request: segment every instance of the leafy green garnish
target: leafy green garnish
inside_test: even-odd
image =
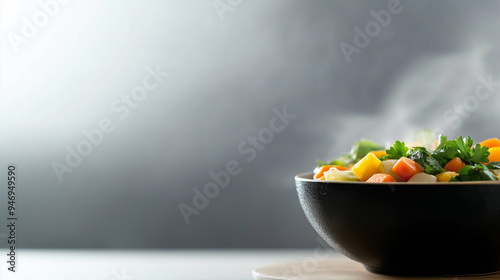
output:
[[[444,136],[440,136],[440,140],[438,145],[434,151],[429,154],[443,166],[448,162],[458,156],[466,165],[479,164],[484,162],[488,162],[488,157],[489,153],[487,147],[482,147],[478,144],[474,146],[471,137],[464,138],[461,136],[454,140],[449,140]]]
[[[444,166],[451,160],[458,157],[465,163],[465,167],[461,169],[459,175],[453,178],[452,181],[471,181],[498,180],[498,177],[489,170],[492,169],[500,169],[500,162],[496,162],[488,163],[489,149],[478,144],[474,145],[473,140],[469,137],[464,138],[460,135],[456,140],[448,140],[446,136],[440,135],[438,144],[434,151],[430,150],[425,147],[415,147],[410,150],[405,146],[404,142],[396,141],[393,146],[386,150],[387,155],[380,160],[391,159],[398,159],[402,157],[408,157],[416,162],[424,168],[425,173],[435,175],[445,171]]]
[[[457,153],[457,151],[453,149],[446,146],[445,142],[444,141],[442,145],[438,150],[438,148],[433,151],[431,155],[436,160],[443,166],[445,166],[448,162],[456,157]]]
[[[489,148],[485,146],[481,146],[480,144],[476,144],[476,145],[472,150],[471,162],[480,163],[485,163],[489,162],[488,156],[490,155]]]
[[[464,140],[461,134],[455,141],[451,141],[447,142],[451,147],[452,148],[458,151],[458,155],[457,156],[463,160],[461,161],[468,162],[469,162],[471,158],[471,150],[473,143],[472,138],[468,137]]]
[[[388,149],[386,151],[387,154],[386,159],[399,159],[402,157],[407,157],[409,148],[405,146],[405,144],[404,142],[396,141],[394,145]]]
[[[439,150],[440,149],[444,146],[447,141],[447,137],[443,135],[439,135],[439,141],[437,147],[436,146],[435,150]]]
[[[468,165],[463,168],[459,171],[459,175],[454,177],[449,181],[451,182],[466,181],[498,181],[498,178],[490,171],[486,165],[482,164],[478,164],[474,165]]]
[[[498,161],[494,162],[491,162],[486,165],[488,168],[489,169],[500,169],[500,162]]]
[[[464,139],[461,134],[456,140],[450,140],[446,141],[446,138],[441,137],[440,143],[432,155],[437,160],[443,165],[444,165],[455,157],[459,157],[466,165],[471,165],[483,163],[489,161],[488,158],[489,154],[488,147],[483,147],[478,144],[474,146],[473,141],[469,136]]]
[[[445,136],[440,135],[438,144],[434,151],[427,148],[431,146],[433,135],[431,131],[425,130],[418,135],[420,141],[425,147],[414,147],[411,149],[406,146],[404,142],[396,141],[393,146],[386,150],[386,155],[380,157],[380,160],[395,159],[399,159],[402,157],[407,157],[416,162],[423,167],[425,173],[435,175],[445,171],[444,166],[456,157],[460,158],[465,165],[451,181],[499,181],[498,177],[490,170],[500,170],[500,161],[496,162],[489,162],[488,156],[490,155],[489,148],[474,143],[470,136],[463,138],[462,135],[451,141]],[[356,163],[370,152],[383,149],[379,144],[369,140],[363,139],[355,144],[349,153],[335,159],[329,162],[318,161],[318,166],[329,165],[338,165],[345,166]]]
[[[438,174],[445,171],[442,165],[437,160],[432,157],[432,151],[431,151],[424,147],[415,147],[415,148],[411,150],[408,156],[408,158],[409,158],[416,162],[423,167],[426,173],[434,175]]]

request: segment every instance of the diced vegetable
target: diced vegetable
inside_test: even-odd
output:
[[[421,183],[435,183],[437,180],[436,176],[430,174],[424,173],[420,173],[416,174],[408,180],[408,182]]]
[[[448,171],[459,172],[464,166],[465,168],[465,164],[460,158],[456,157],[455,158],[449,161],[444,167],[445,170]]]
[[[491,172],[499,178],[500,181],[500,169],[495,169],[497,170],[491,170]]]
[[[372,151],[372,153],[374,153],[377,158],[379,158],[383,156],[386,156],[387,154],[385,150],[380,150],[376,151]]]
[[[364,181],[368,180],[371,176],[379,172],[379,167],[381,163],[381,162],[374,154],[370,152],[363,158],[352,167],[352,171],[356,174],[359,179],[359,180]]]
[[[498,147],[500,147],[500,140],[497,138],[493,138],[485,140],[479,144],[482,146],[485,146],[489,148]]]
[[[393,166],[397,163],[398,160],[389,159],[389,160],[382,161],[379,167],[379,172],[382,173],[391,175],[396,181],[400,181],[399,177],[392,171]]]
[[[343,180],[378,181],[391,180],[387,175],[399,182],[436,182],[483,181],[500,181],[500,138],[494,138],[488,139],[477,145],[470,136],[464,137],[460,135],[454,140],[440,134],[437,141],[431,130],[423,130],[417,134],[415,141],[403,142],[398,140],[384,151],[380,145],[372,141],[363,139],[353,146],[350,152],[329,162],[318,161],[318,166],[314,170],[314,178],[318,180]]]
[[[401,180],[401,181],[406,182],[412,177],[416,174],[419,173],[423,172],[424,170],[419,164],[414,161],[410,159],[405,157],[401,157],[398,161],[393,167],[392,170]]]
[[[366,182],[380,182],[378,183],[387,182],[398,182],[390,175],[381,173],[377,173],[375,174],[369,178]]]
[[[436,175],[437,181],[440,182],[448,182],[454,177],[460,175],[456,172],[447,171]]]
[[[315,173],[314,179],[318,179],[324,175],[324,172],[328,171],[332,167],[337,169],[341,171],[349,170],[350,169],[342,166],[336,165],[325,165],[321,167],[320,168],[316,174]]]
[[[335,168],[331,168],[331,169],[325,172],[324,173],[325,180],[332,181],[359,181],[358,177],[356,175],[352,170],[340,171],[339,170]]]
[[[489,162],[493,162],[500,161],[500,147],[492,147],[494,148],[489,148],[490,155],[488,156]]]

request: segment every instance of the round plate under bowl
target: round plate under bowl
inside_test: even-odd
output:
[[[363,264],[370,271],[381,274],[407,276],[443,276],[476,275],[496,273],[500,271],[500,182],[471,182],[422,184],[414,183],[381,183],[321,181],[312,179],[313,173],[299,175],[295,178],[298,195],[303,209],[309,221],[322,238],[338,251],[350,258]]]
[[[474,277],[469,275],[465,278],[435,276],[437,277],[403,277],[385,276],[372,273],[368,271],[360,264],[354,261],[337,257],[320,260],[313,257],[313,252],[311,256],[300,261],[292,262],[288,263],[274,264],[254,269],[253,276],[255,280],[310,280],[400,280],[457,280],[461,279],[466,280],[499,280],[498,275],[492,274],[487,276],[483,275]]]

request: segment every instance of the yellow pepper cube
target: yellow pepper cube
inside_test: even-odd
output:
[[[369,153],[351,168],[353,169],[352,170],[361,181],[365,181],[367,180],[373,175],[379,172],[379,167],[381,163],[381,162],[374,153]]]
[[[377,158],[379,158],[388,154],[386,152],[385,150],[379,150],[377,151],[372,151],[372,153],[374,153]]]
[[[435,175],[437,179],[437,182],[448,182],[454,177],[459,175],[459,174],[455,172],[447,171],[448,172],[443,172],[439,174]]]

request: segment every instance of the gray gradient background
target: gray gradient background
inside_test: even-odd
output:
[[[328,159],[348,150],[354,141],[364,136],[382,143],[411,136],[417,128],[442,129],[454,137],[461,133],[479,139],[498,137],[499,97],[496,91],[454,129],[443,113],[473,94],[479,75],[492,75],[494,81],[500,80],[500,35],[500,1],[400,1],[404,9],[348,64],[339,47],[340,42],[353,43],[355,25],[362,28],[372,19],[369,11],[385,9],[388,1],[345,1],[245,0],[221,21],[210,1],[70,1],[15,54],[7,36],[11,32],[20,33],[24,17],[30,18],[40,8],[35,1],[23,1],[19,7],[3,0],[0,69],[0,167],[15,162],[19,170],[18,200],[19,246],[38,248],[250,248],[314,247],[317,236],[305,218],[297,199],[293,179],[295,174],[312,170],[316,159]],[[191,203],[194,188],[200,189],[210,181],[209,172],[222,170],[230,159],[240,161],[243,171],[186,226],[178,208],[179,203]],[[60,183],[52,170],[51,162],[64,160],[66,146],[74,147],[83,138],[81,130],[96,128],[102,118],[112,118],[117,127]],[[110,110],[111,103],[140,83],[147,66],[157,66],[171,75],[122,122]],[[268,125],[273,109],[284,107],[297,117],[248,163],[237,150],[238,144]],[[5,221],[6,191],[2,188],[0,218]],[[6,174],[2,170],[0,177],[3,187]]]

